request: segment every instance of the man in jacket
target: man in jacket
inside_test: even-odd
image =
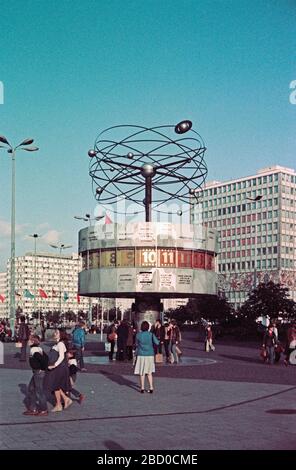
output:
[[[273,365],[275,357],[275,353],[274,349],[276,344],[276,336],[273,330],[273,326],[274,325],[270,324],[264,336],[263,343],[263,347],[267,350],[268,354],[269,363]]]
[[[25,316],[21,316],[20,319],[20,325],[18,333],[18,339],[22,344],[20,354],[20,361],[24,362],[26,359],[27,344],[29,339],[30,333],[29,327],[27,323],[26,325],[26,320]]]
[[[88,370],[85,367],[83,357],[83,353],[85,346],[85,339],[86,335],[85,330],[85,322],[81,321],[76,325],[76,326],[73,332],[72,333],[72,339],[73,347],[75,348],[76,352],[76,357],[78,365],[79,365],[80,371],[84,371]]]

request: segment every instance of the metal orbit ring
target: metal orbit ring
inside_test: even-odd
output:
[[[90,163],[89,174],[92,179],[92,186],[95,197],[103,206],[108,203],[108,209],[120,199],[139,205],[139,213],[145,210],[145,182],[149,179],[152,191],[151,210],[160,213],[168,213],[168,209],[163,206],[176,201],[191,205],[195,197],[197,200],[196,189],[201,189],[207,175],[207,168],[204,158],[206,148],[202,138],[197,132],[193,130],[191,121],[185,120],[176,125],[157,126],[149,128],[137,125],[118,125],[105,129],[98,135],[93,149],[88,152]],[[129,215],[135,215],[133,206],[133,212],[129,214],[127,209],[124,213],[113,209],[114,212]],[[179,209],[178,216],[183,213]]]

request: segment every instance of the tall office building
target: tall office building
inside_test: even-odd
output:
[[[62,312],[72,311],[76,314],[80,311],[88,311],[89,305],[89,301],[87,297],[78,297],[78,274],[81,269],[82,263],[80,258],[77,254],[67,255],[59,255],[47,253],[37,253],[35,258],[34,253],[28,253],[23,256],[16,257],[15,262],[15,271],[16,275],[15,290],[15,295],[16,309],[21,308],[24,315],[31,315],[36,307],[36,311],[60,311],[60,305]],[[7,276],[4,272],[7,282],[5,310],[1,312],[2,316],[9,317],[10,267],[10,261],[7,262]],[[35,274],[36,276],[36,293],[35,292]],[[34,299],[35,293],[36,295],[36,302]]]
[[[225,295],[236,308],[245,301],[250,290],[260,282],[266,282],[270,280],[288,287],[292,298],[296,301],[296,174],[295,170],[277,165],[259,170],[256,175],[244,177],[225,182],[214,181],[207,183],[203,190],[195,190],[192,199],[194,205],[191,214],[191,223],[197,223],[201,221],[206,225],[217,230],[219,234],[219,252],[217,265],[218,275],[218,290],[221,295]]]

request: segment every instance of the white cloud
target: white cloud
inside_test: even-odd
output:
[[[40,230],[41,232],[46,230],[50,229],[50,224],[47,222],[43,222],[45,223],[38,224],[36,229],[38,233]]]
[[[11,231],[11,223],[7,221],[2,219],[2,221],[0,218],[0,235],[5,238],[6,238],[10,237]],[[26,230],[29,225],[30,224],[16,224],[15,229],[16,235],[21,235]]]
[[[59,242],[60,238],[61,232],[51,229],[53,230],[49,230],[45,235],[43,235],[41,239],[44,243],[49,244],[56,244]]]
[[[2,220],[0,220],[0,234],[4,237],[9,237],[11,232],[11,227],[9,222]]]

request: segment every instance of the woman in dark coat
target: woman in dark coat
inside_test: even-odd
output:
[[[67,335],[65,331],[61,329],[57,329],[54,334],[54,338],[56,343],[52,348],[49,354],[49,360],[50,364],[47,372],[45,381],[47,390],[55,395],[56,403],[55,407],[50,411],[55,412],[63,411],[62,398],[64,402],[64,409],[68,408],[72,403],[72,401],[66,394],[70,389],[69,371],[66,354],[67,350]]]

